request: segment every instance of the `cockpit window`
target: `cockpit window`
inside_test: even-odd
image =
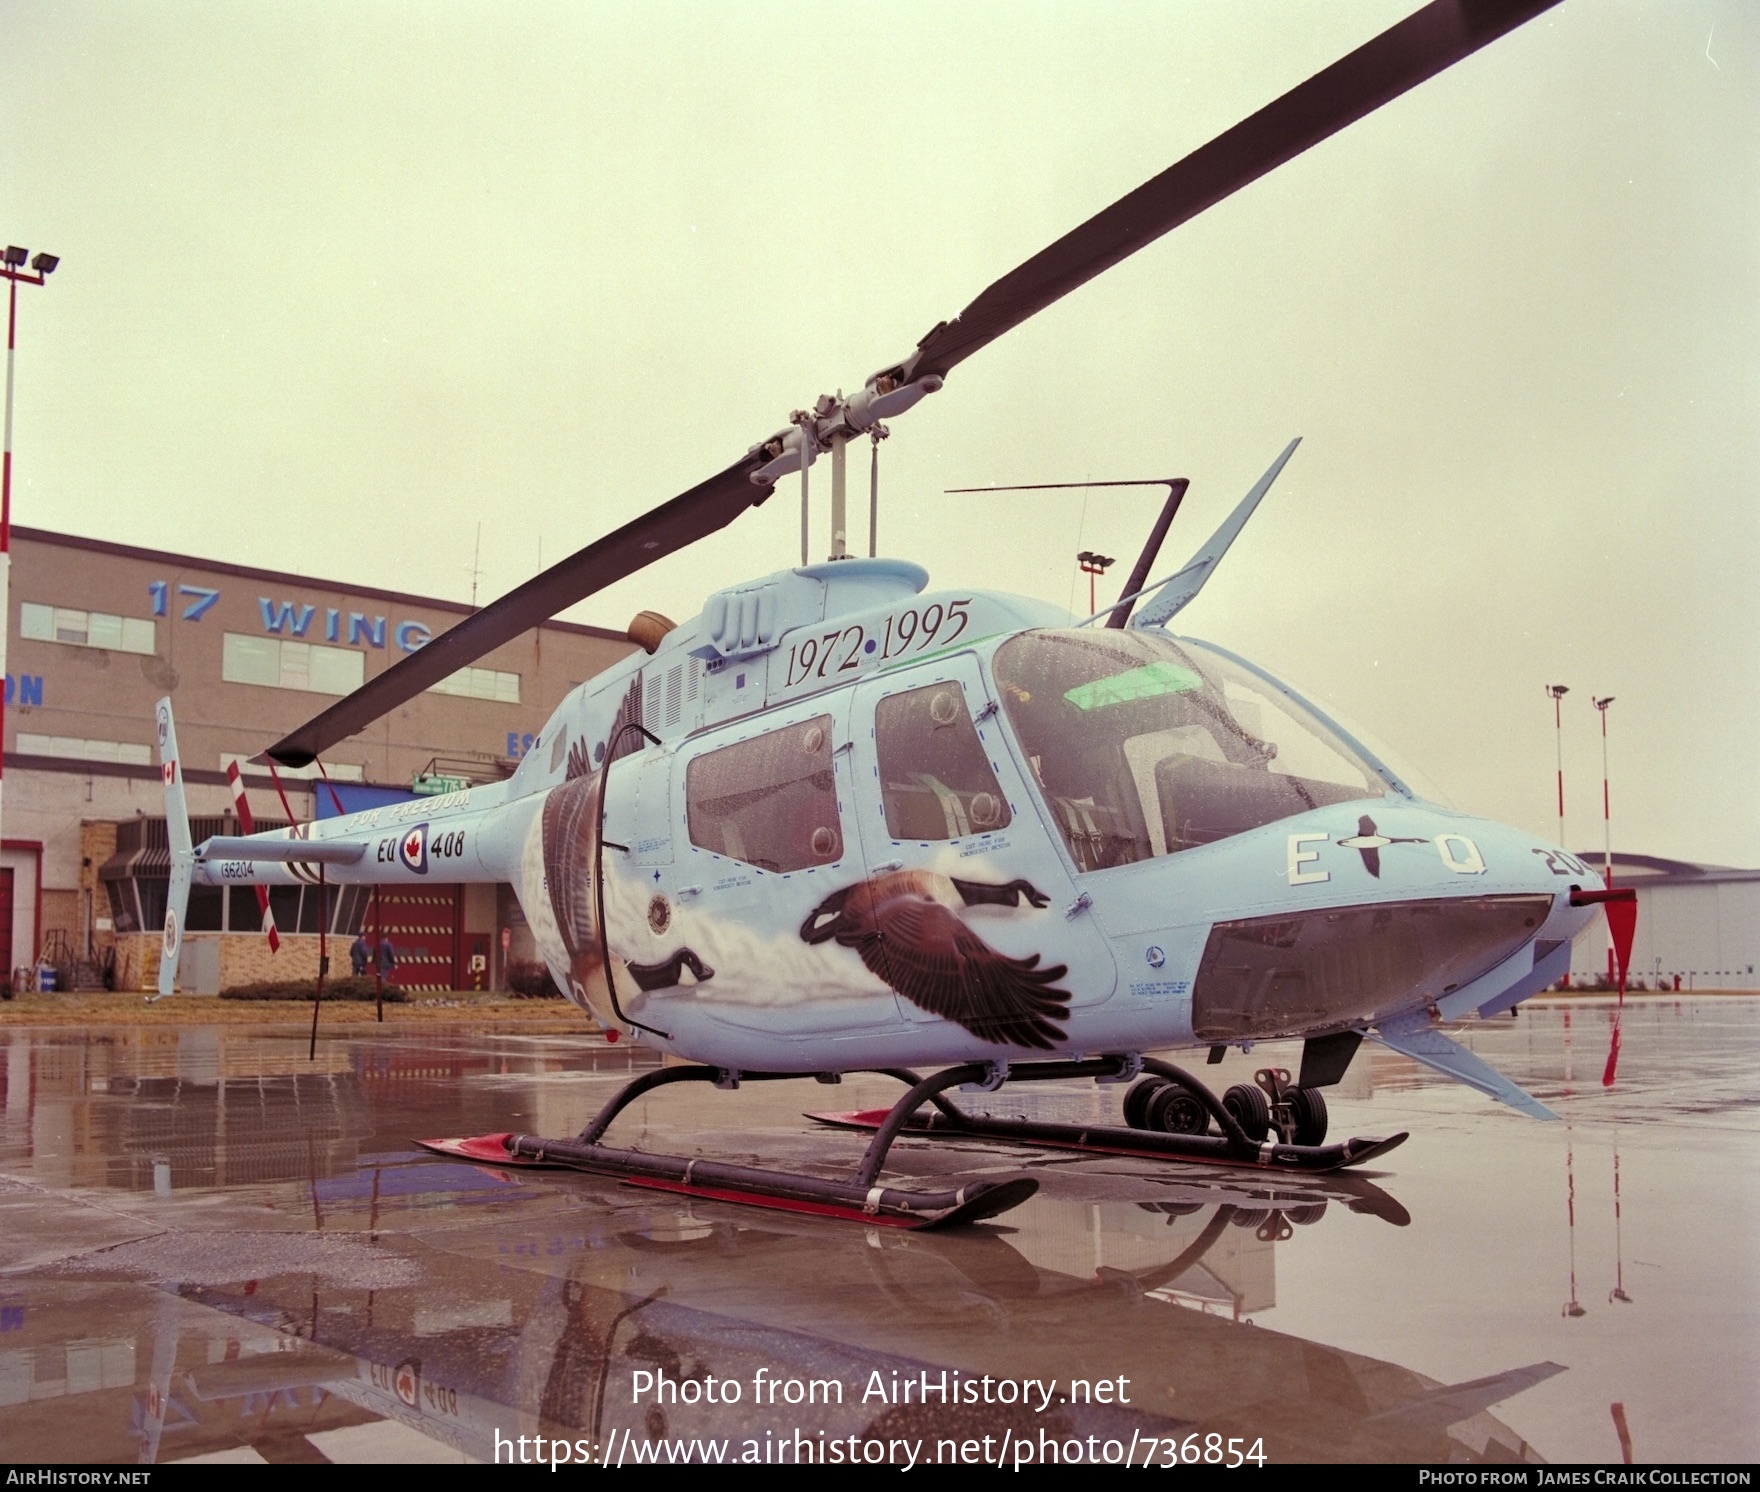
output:
[[[1322,805],[1382,796],[1386,788],[1374,770],[1319,720],[1263,680],[1212,650],[1157,634],[1104,630],[1026,632],[999,647],[992,665],[1006,712],[1077,864],[1085,870],[1106,868],[1198,847]]]
[[[895,840],[951,840],[998,830],[1010,823],[1010,812],[957,682],[946,681],[888,696],[879,701],[875,714],[875,736],[887,830]]]

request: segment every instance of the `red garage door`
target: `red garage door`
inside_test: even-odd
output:
[[[389,980],[409,990],[448,990],[458,987],[456,973],[459,960],[464,887],[443,885],[412,888],[381,886],[366,910],[365,927],[370,944],[375,924],[390,939],[398,959]]]

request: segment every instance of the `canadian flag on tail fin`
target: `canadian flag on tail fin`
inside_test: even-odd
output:
[[[228,763],[228,778],[233,793],[236,811],[242,833],[248,835],[254,832],[252,816],[238,764],[235,760]],[[278,952],[280,940],[270,907],[268,888],[260,884],[254,887],[261,914],[261,923],[272,953]]]

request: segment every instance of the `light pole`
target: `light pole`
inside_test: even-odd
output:
[[[10,629],[9,571],[10,561],[10,487],[12,464],[12,421],[16,328],[17,287],[21,283],[42,286],[59,261],[57,256],[40,252],[29,261],[33,273],[26,272],[27,249],[9,245],[4,251],[0,272],[9,282],[8,336],[6,366],[3,455],[0,459],[0,678],[6,673],[6,645]],[[3,776],[4,694],[0,691],[0,780]]]
[[[1106,570],[1114,561],[1114,557],[1106,557],[1092,551],[1082,551],[1077,556],[1080,571],[1090,577],[1090,616],[1095,610],[1095,577],[1104,574]]]
[[[1614,701],[1612,696],[1599,698],[1592,696],[1592,702],[1600,716],[1603,771],[1604,843],[1604,885],[1612,890],[1610,807],[1608,760],[1607,709]],[[1615,954],[1610,925],[1608,953],[1608,976],[1611,981],[1615,973]]]
[[[1553,684],[1545,686],[1547,694],[1553,700],[1555,707],[1555,729],[1557,760],[1557,809],[1559,824],[1558,846],[1565,850],[1565,815],[1562,768],[1562,727],[1560,702],[1565,694],[1569,692],[1567,686]]]
[[[1600,714],[1603,763],[1604,837],[1604,883],[1612,888],[1611,863],[1610,797],[1608,783],[1608,756],[1607,709],[1615,701],[1612,696],[1599,698],[1592,697],[1592,703]]]

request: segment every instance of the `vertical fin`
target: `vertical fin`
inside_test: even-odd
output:
[[[1140,606],[1130,625],[1138,629],[1162,626],[1197,595],[1216,568],[1300,443],[1298,436],[1284,450],[1227,519],[1182,569],[1162,585],[1155,595]]]
[[[171,865],[161,958],[155,1000],[174,993],[193,866],[193,848],[187,810],[184,781],[170,698],[161,698],[155,709],[162,781],[164,786],[167,825],[171,854]]]

